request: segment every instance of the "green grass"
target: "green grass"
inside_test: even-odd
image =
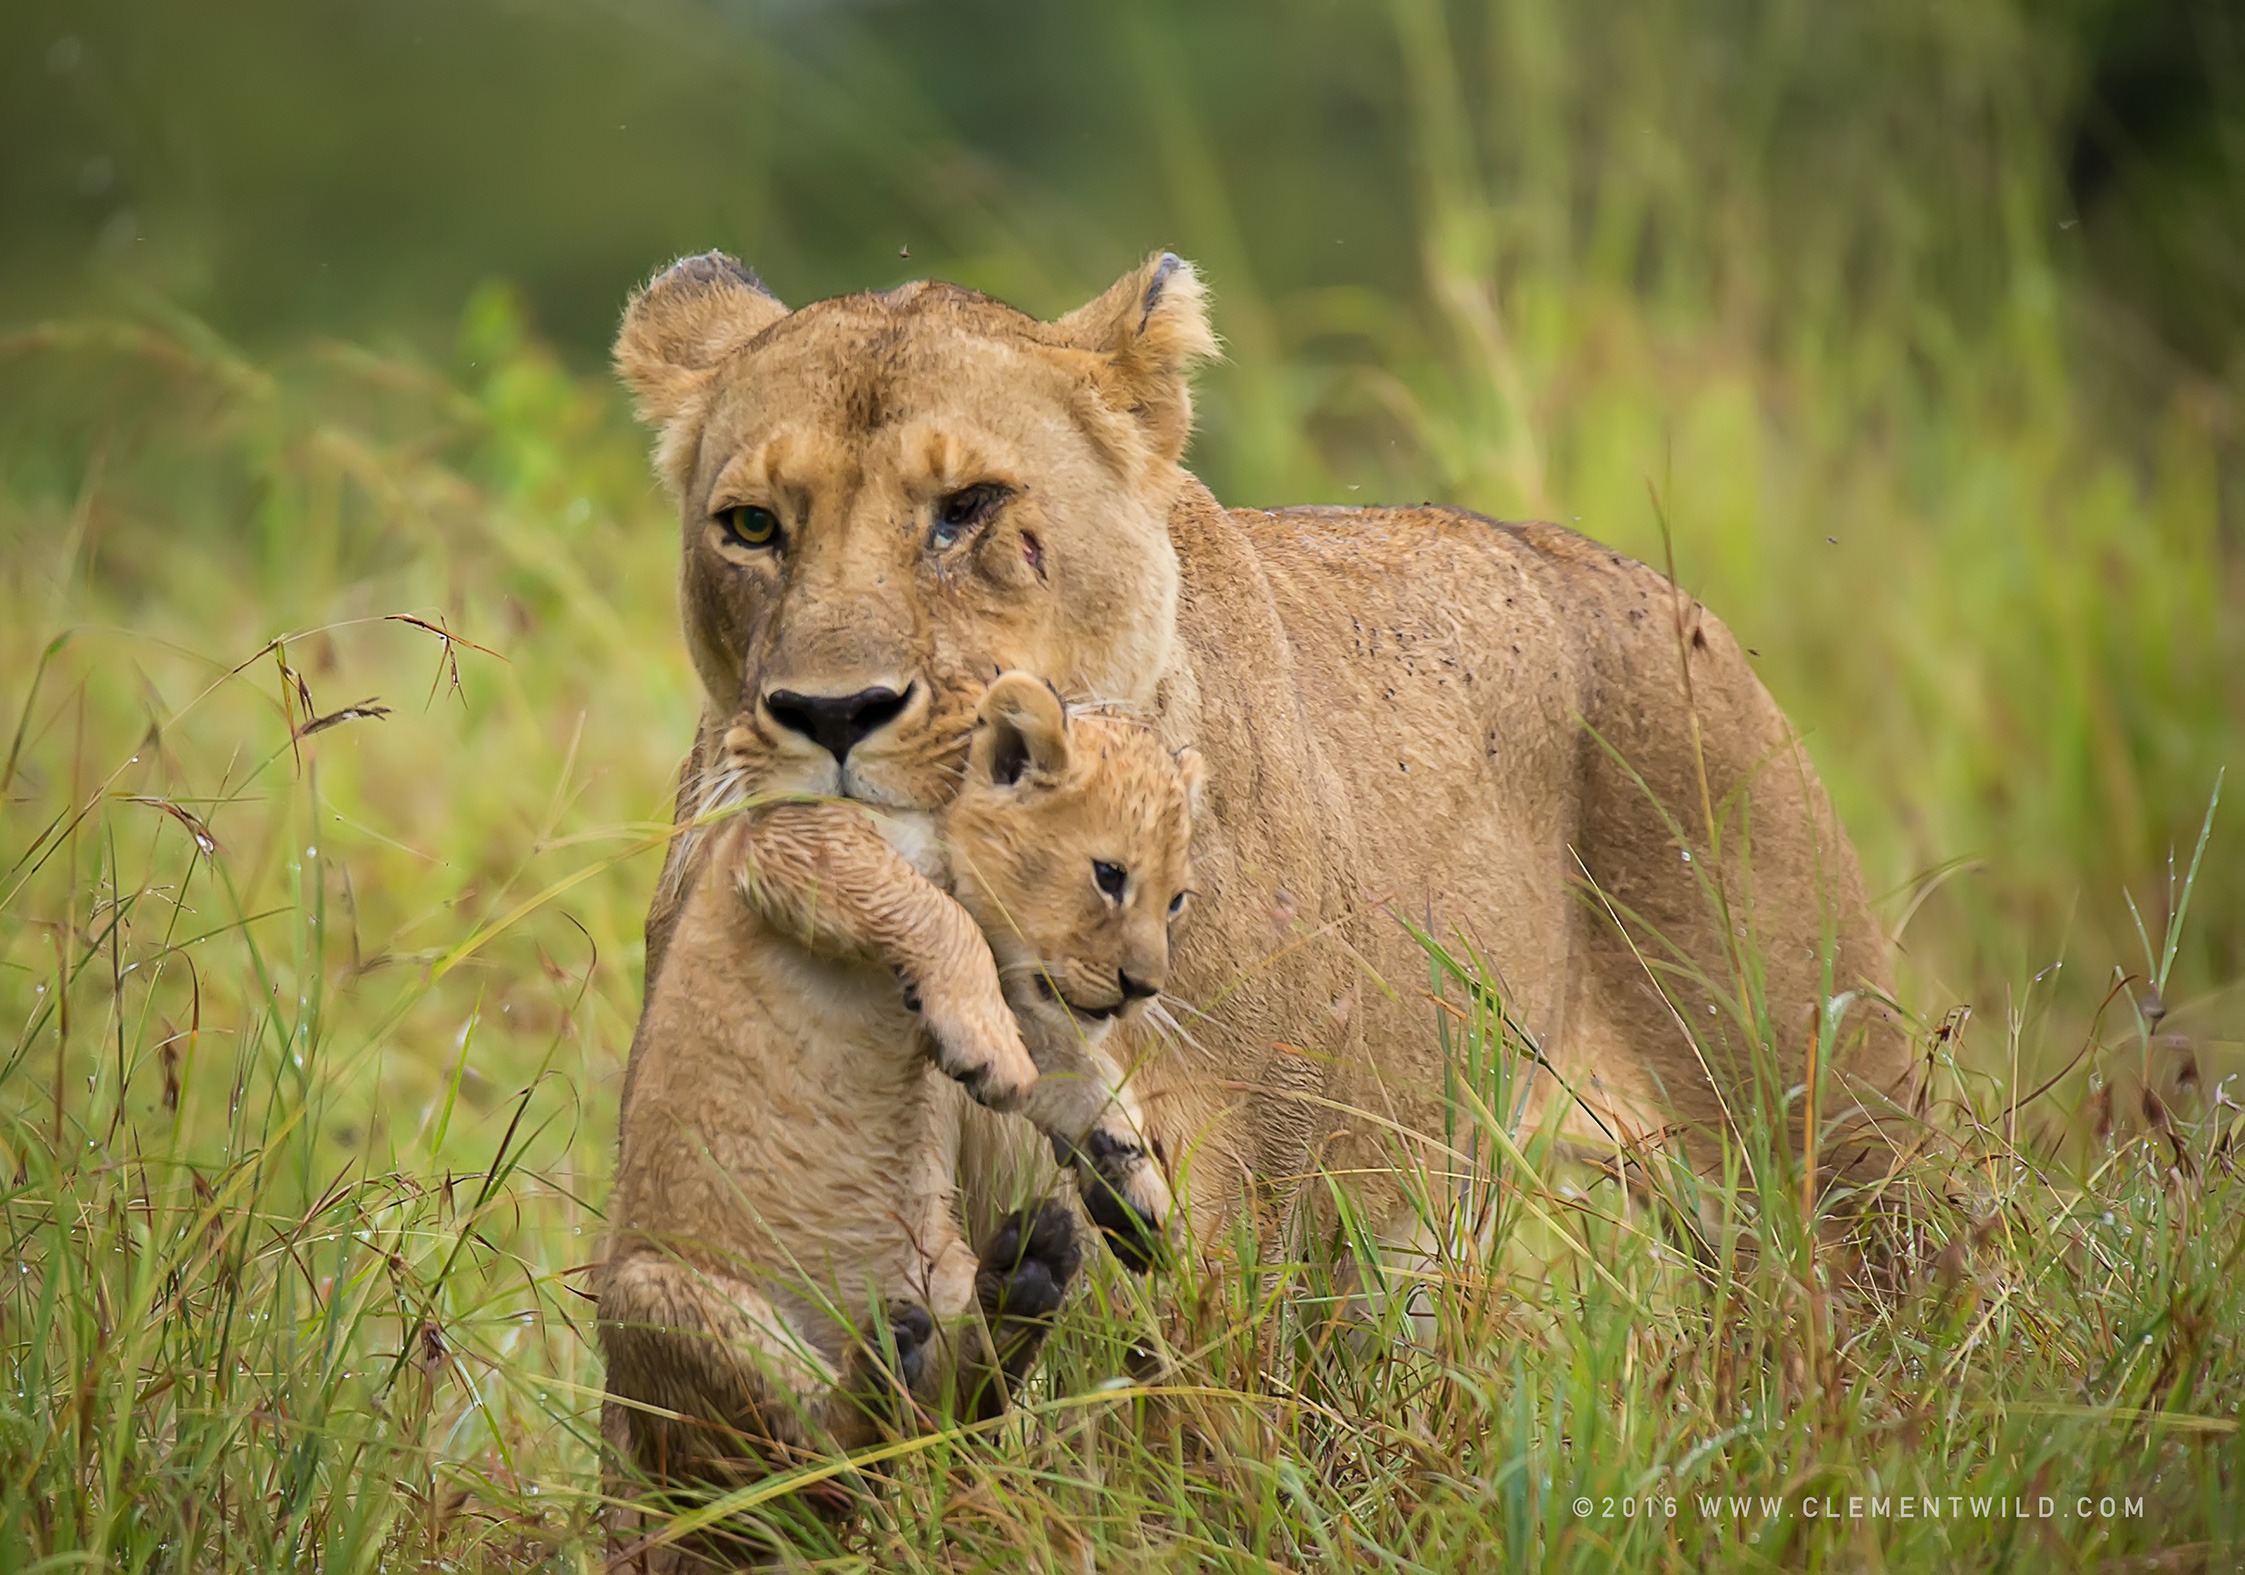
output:
[[[1232,359],[1210,376],[1198,462],[1235,502],[1441,497],[1502,513],[1543,512],[1661,562],[1660,499],[1684,582],[1729,619],[1809,738],[1900,934],[1933,1094],[1868,1283],[1805,1207],[1776,1089],[1744,1118],[1722,1176],[1666,1174],[1628,1198],[1492,1118],[1503,1092],[1462,1075],[1449,1143],[1476,1156],[1477,1230],[1386,1310],[1418,1338],[1333,1330],[1323,1311],[1354,1272],[1341,1245],[1140,1287],[1106,1266],[1067,1316],[1024,1412],[988,1434],[916,1440],[879,1464],[898,1484],[826,1558],[898,1568],[1360,1568],[2099,1565],[2167,1548],[2170,1569],[2231,1562],[2245,1537],[2245,1206],[2231,1151],[2245,1034],[2245,858],[2214,786],[2245,733],[2245,596],[2227,396],[2182,376],[2116,413],[2081,349],[2099,306],[2060,265],[2046,130],[2053,68],[2001,7],[1879,23],[1772,5],[1747,32],[1748,93],[1692,52],[1690,15],[1654,6],[1629,30],[1523,2],[1478,18],[1402,0],[1380,21],[1400,60],[1422,294],[1254,287],[1256,250],[1212,160],[1204,100],[1163,85],[1178,42],[1150,12],[1116,25],[1116,71],[1144,97],[1185,235],[1211,272]],[[697,707],[672,610],[675,535],[614,389],[564,369],[502,288],[477,295],[443,357],[316,342],[253,356],[166,308],[0,334],[0,967],[0,1569],[593,1568],[595,1354],[580,1274],[596,1243],[669,784]],[[946,270],[1056,310],[1103,282],[1036,237],[995,224],[945,240]],[[1511,1065],[1479,964],[1430,958],[1461,1072]],[[1887,125],[1807,136],[1800,106],[1844,80],[1862,104],[1932,62],[1945,93]],[[1158,1382],[1118,1384],[1135,1341],[1170,1357]]]

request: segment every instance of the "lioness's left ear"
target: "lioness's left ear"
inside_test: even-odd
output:
[[[991,684],[978,710],[981,725],[970,749],[970,770],[998,786],[1011,786],[1028,776],[1056,780],[1066,774],[1069,756],[1068,728],[1065,707],[1051,686],[1027,673],[1015,671],[1002,674]]]
[[[1059,320],[1057,326],[1071,343],[1104,358],[1094,378],[1105,403],[1139,423],[1158,462],[1175,463],[1183,453],[1192,422],[1189,374],[1194,364],[1217,354],[1218,344],[1208,322],[1205,290],[1193,266],[1170,252],[1156,254],[1090,302]]]

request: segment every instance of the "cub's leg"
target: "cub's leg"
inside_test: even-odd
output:
[[[612,1394],[625,1403],[629,1452],[657,1480],[716,1481],[751,1476],[794,1463],[809,1449],[821,1415],[842,1376],[810,1343],[793,1337],[783,1316],[751,1285],[646,1251],[630,1253],[608,1266],[600,1292],[597,1324]]]
[[[735,878],[746,900],[778,928],[822,952],[867,956],[892,966],[934,1041],[937,1064],[981,1103],[998,1111],[1018,1108],[1038,1076],[1001,988],[987,940],[963,907],[907,863],[855,805],[826,803],[774,805],[747,818],[736,846]]]
[[[1019,1107],[1053,1143],[1056,1156],[1075,1165],[1086,1206],[1125,1264],[1141,1272],[1153,1262],[1172,1202],[1165,1178],[1142,1137],[1136,1111],[1106,1057],[1081,1044],[1041,1043],[1033,1057],[1001,990],[986,941],[966,911],[904,860],[855,805],[822,803],[775,805],[748,818],[732,854],[740,889],[769,922],[821,951],[868,955],[894,969],[934,1040],[939,1066],[984,1105],[1000,1111]],[[1038,1073],[1056,1072],[1049,1095]]]
[[[1048,1199],[1005,1218],[983,1248],[975,1283],[976,1297],[991,1332],[994,1378],[971,1397],[967,1412],[980,1420],[999,1414],[1035,1362],[1070,1283],[1081,1265],[1081,1247],[1073,1214],[1057,1200]]]
[[[1145,1273],[1158,1257],[1173,1201],[1163,1170],[1146,1137],[1138,1104],[1106,1053],[1080,1042],[1062,1044],[1039,1033],[1031,1045],[1041,1075],[1021,1113],[1049,1139],[1056,1162],[1070,1166],[1075,1173],[1079,1198],[1120,1262],[1134,1272]]]
[[[926,1307],[905,1298],[889,1302],[879,1351],[857,1344],[839,1372],[752,1285],[642,1251],[609,1267],[597,1312],[611,1395],[626,1403],[629,1451],[650,1474],[667,1481],[723,1482],[784,1470],[825,1449],[859,1447],[899,1420],[915,1399],[929,1398],[943,1365],[930,1359],[936,1323]]]

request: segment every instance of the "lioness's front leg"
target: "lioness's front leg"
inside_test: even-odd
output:
[[[821,952],[870,956],[896,969],[909,1005],[920,1014],[935,1044],[937,1064],[979,1102],[1001,1112],[1019,1107],[1039,1075],[1001,988],[987,941],[973,919],[956,901],[914,869],[878,832],[863,809],[836,801],[775,805],[747,817],[736,846],[735,878],[745,898],[775,926]]]

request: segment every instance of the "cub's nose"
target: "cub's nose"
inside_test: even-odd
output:
[[[895,719],[904,709],[912,693],[911,684],[901,693],[885,687],[872,687],[844,696],[809,695],[781,689],[766,694],[764,704],[767,711],[779,725],[808,737],[831,752],[840,764],[854,746]]]
[[[1124,1000],[1128,1001],[1151,998],[1159,994],[1161,986],[1157,983],[1150,983],[1134,976],[1126,970],[1118,970],[1117,981]]]

